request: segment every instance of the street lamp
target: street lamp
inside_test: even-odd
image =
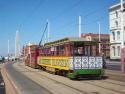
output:
[[[124,11],[123,4],[123,0],[121,0],[121,36],[122,34],[121,39],[121,70],[124,74],[125,70],[125,65],[124,56],[125,58],[124,53],[125,55],[124,48],[124,18],[123,11],[124,13],[123,9]]]
[[[100,36],[100,22],[98,22],[98,26],[99,34],[99,42],[101,41]],[[101,47],[100,42],[99,45],[99,54],[101,54]]]
[[[8,62],[9,60],[9,39],[8,41]]]

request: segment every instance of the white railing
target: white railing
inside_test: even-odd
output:
[[[70,60],[70,66],[69,64],[70,69],[102,69],[103,65],[103,58],[101,57],[95,57],[89,56],[91,57],[85,56],[74,56],[76,57],[71,57]]]

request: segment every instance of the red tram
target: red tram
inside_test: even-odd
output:
[[[65,75],[70,78],[73,79],[83,76],[84,77],[89,76],[102,77],[104,73],[103,66],[103,57],[101,56],[99,56],[99,54],[97,46],[99,42],[91,41],[86,40],[88,39],[82,38],[66,38],[47,43],[41,47],[42,46],[34,45],[28,45],[25,47],[26,51],[25,56],[25,64],[34,68],[38,68],[39,67],[52,73],[57,74]]]

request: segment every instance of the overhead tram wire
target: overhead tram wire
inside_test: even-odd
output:
[[[48,22],[47,22],[44,30],[40,41],[39,44],[40,47],[43,40],[43,38],[48,26]]]
[[[31,18],[37,11],[44,2],[46,0],[39,0],[39,1],[34,8],[26,17],[22,23],[20,25],[20,29],[23,25],[24,26],[25,23],[28,22],[29,18],[30,20]]]
[[[33,15],[35,11],[36,13],[36,10],[41,6],[39,5],[43,4],[43,0],[42,1],[42,3],[39,3],[38,4],[31,13],[31,14],[28,15],[26,19],[27,20],[23,20],[25,21],[21,24],[20,25],[20,29]],[[62,14],[64,14],[68,12],[67,9],[64,9],[59,15],[54,18],[59,18],[57,17],[62,16]],[[75,7],[79,5],[79,1],[80,2],[83,0],[79,0],[77,3],[73,4],[70,8],[71,8]],[[39,1],[41,2],[41,0]],[[68,9],[69,9],[69,8],[68,7]],[[65,11],[66,11],[66,12],[65,13]],[[95,14],[95,11],[94,12]],[[88,13],[88,15],[89,15],[89,14]],[[53,20],[53,19],[52,18],[52,20]],[[54,20],[55,22],[55,19]]]
[[[89,16],[91,16],[91,14],[95,14],[99,12],[102,12],[102,9],[106,8],[115,3],[116,3],[115,0],[113,1],[109,4],[107,4],[101,8],[95,10],[87,13],[88,14],[83,15],[83,18],[88,19]],[[63,27],[71,25],[79,25],[75,23],[74,22],[76,21],[72,21],[72,22],[63,26]],[[93,23],[97,21],[91,21],[93,22],[89,22],[89,23]],[[101,19],[103,18],[105,17],[101,17]],[[81,15],[83,14],[82,12]],[[70,24],[73,23],[75,24]],[[86,23],[85,25],[87,25]]]
[[[30,10],[32,11],[25,17],[24,22],[23,20],[21,24],[19,24],[18,29],[20,31],[22,27],[23,27],[25,23],[29,21],[29,18],[30,20],[33,15],[34,14],[35,14],[40,7],[44,2],[46,0],[39,0],[39,1],[33,9],[34,10]]]
[[[70,23],[62,26],[62,28],[66,28],[66,26],[70,26],[68,25],[75,27],[73,26],[78,26],[78,23],[73,23],[76,21],[73,21]],[[89,24],[93,24],[97,22],[98,20],[99,19],[95,19],[95,20],[87,22],[88,23],[82,23],[82,26],[85,25],[87,26]],[[106,19],[102,19],[106,17],[105,16],[103,16],[99,18],[100,20],[101,21]],[[72,23],[72,24],[71,25],[71,23]]]
[[[60,14],[55,17],[51,21],[55,21],[58,18],[70,11],[69,9],[72,9],[80,4],[82,4],[80,2],[84,0],[80,0],[77,2],[70,7],[69,8],[66,8]],[[103,9],[105,6],[104,6],[101,9],[97,9],[95,11],[90,12],[85,15],[84,17],[87,17],[92,14],[91,13],[95,14],[95,12],[97,13],[98,12],[98,10],[101,11],[101,9]],[[111,2],[113,4],[114,2],[116,3],[115,0]],[[112,4],[108,4],[108,6]],[[82,12],[81,14],[83,14]],[[107,5],[106,6],[107,6]]]
[[[70,11],[72,9],[76,7],[80,4],[82,3],[79,3],[83,0],[79,0],[79,1],[69,7],[65,8],[61,13],[60,11],[60,14],[51,19],[54,21],[58,18]]]
[[[116,0],[113,1],[109,4],[109,3],[102,7],[93,11],[89,12],[85,15],[83,16],[87,18],[89,16],[91,16],[91,14],[95,14],[99,12],[99,11],[103,11],[101,10],[108,7],[109,9],[109,6],[110,6],[115,3],[117,2],[113,2]]]
[[[56,18],[51,20],[53,20],[56,21],[54,20],[61,16],[69,11],[69,8],[74,8],[75,7],[79,5],[79,3],[83,0],[79,0],[79,1],[72,5],[71,7],[67,8],[64,9],[60,14],[55,17]],[[85,15],[84,16],[84,17],[88,17],[89,16],[93,13],[94,14],[101,10],[103,8],[107,7],[108,6],[109,6],[109,4],[107,5],[102,7],[101,9],[96,9],[95,11],[90,12]],[[40,46],[43,40],[44,35],[46,31],[48,24],[47,22],[46,25],[46,26],[42,35],[41,39],[39,43],[39,47]],[[74,24],[72,25],[76,25],[78,24]],[[68,11],[66,10],[68,9]],[[114,2],[113,1],[113,3],[114,3]],[[66,11],[66,12],[65,13],[65,11]]]
[[[36,13],[36,9],[37,11],[41,5],[41,3],[42,5],[45,0],[40,0],[40,1],[32,11],[26,18],[20,25],[20,29],[33,15],[35,11]],[[80,2],[83,0],[80,0],[74,4],[68,8],[67,8],[65,8],[58,16],[54,17],[56,18],[51,20],[53,20],[56,21],[54,20],[61,16],[69,11],[69,9],[71,9],[79,5],[79,3],[82,4]],[[88,17],[92,12],[89,12],[91,13],[89,13],[86,15],[84,16]],[[94,13],[98,10],[94,11],[93,10],[93,14]],[[66,10],[68,9],[68,11]],[[66,11],[66,12],[65,13],[65,11]]]

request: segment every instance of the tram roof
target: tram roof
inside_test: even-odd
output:
[[[51,42],[45,43],[45,46],[55,45],[59,44],[68,43],[78,42],[91,43],[101,43],[98,41],[90,41],[90,40],[86,38],[72,37],[69,37],[61,39]]]

